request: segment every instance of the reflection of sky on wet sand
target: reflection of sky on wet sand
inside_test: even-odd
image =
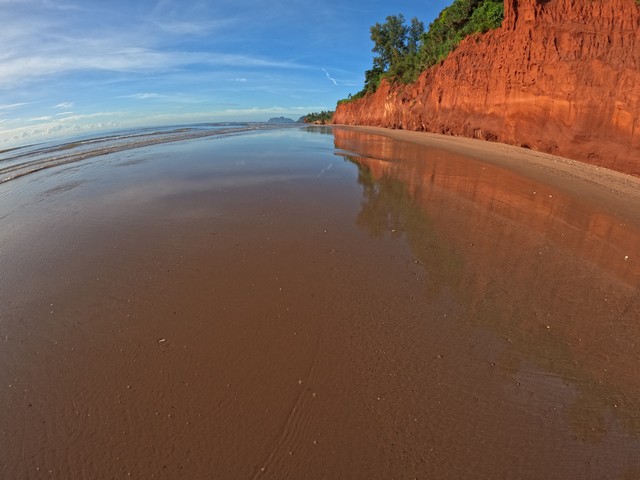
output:
[[[373,136],[316,127],[308,131],[289,130],[144,147],[44,170],[0,185],[0,389],[8,415],[0,423],[0,476],[20,479],[45,466],[62,479],[97,472],[93,475],[182,478],[250,478],[254,475],[276,478],[380,478],[637,478],[638,435],[637,322],[638,230],[565,194],[481,163]]]
[[[640,226],[627,224],[618,218],[585,206],[585,202],[497,167],[423,147],[376,136],[336,129],[336,148],[359,154],[346,157],[358,166],[364,201],[357,222],[373,235],[404,235],[429,279],[424,295],[433,300],[447,296],[454,298],[449,316],[497,335],[504,341],[495,350],[495,366],[518,381],[508,396],[520,400],[524,409],[547,403],[564,412],[561,419],[581,442],[614,443],[626,436],[640,434],[640,383],[638,379],[640,324]],[[635,440],[627,448],[639,446]]]

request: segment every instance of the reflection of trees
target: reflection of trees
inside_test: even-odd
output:
[[[432,223],[427,214],[416,201],[406,183],[390,174],[376,178],[367,162],[372,160],[353,156],[346,156],[347,160],[353,162],[358,168],[358,182],[363,188],[363,202],[356,220],[357,225],[376,238],[388,234],[395,236],[404,235],[414,255],[426,270],[430,278],[438,280],[428,282],[429,295],[435,295],[440,288],[451,281],[457,281],[462,271],[462,265],[459,256],[455,254],[451,246],[439,239]]]
[[[326,126],[308,126],[305,130],[306,132],[314,134],[329,135],[333,135],[333,131],[332,127]]]
[[[546,292],[531,292],[523,299],[509,280],[486,277],[474,277],[474,271],[468,272],[464,268],[475,268],[468,251],[459,251],[450,240],[437,229],[426,204],[421,204],[419,199],[427,197],[424,190],[432,186],[396,165],[381,165],[379,160],[356,156],[345,156],[358,167],[358,182],[363,188],[362,206],[356,220],[357,225],[375,237],[390,236],[404,236],[414,255],[426,271],[427,281],[425,295],[435,304],[444,292],[459,307],[465,322],[492,331],[500,338],[508,339],[508,347],[503,350],[500,360],[501,369],[519,379],[537,377],[537,372],[528,372],[531,361],[541,370],[540,374],[559,379],[576,387],[577,395],[572,404],[568,404],[565,412],[569,426],[578,439],[595,443],[605,441],[609,419],[613,416],[630,432],[640,435],[640,400],[616,387],[602,382],[573,358],[574,354],[565,337],[550,335],[546,329],[535,329],[537,311],[528,309],[531,297],[544,298]],[[502,265],[498,262],[496,269],[500,267],[505,271],[513,271],[515,267],[508,263]],[[489,282],[478,287],[477,281]],[[518,256],[513,256],[513,262],[517,262]]]
[[[374,236],[380,236],[385,232],[392,232],[401,233],[405,231],[405,226],[411,213],[411,202],[405,185],[398,180],[388,177],[384,177],[377,182],[373,178],[371,170],[351,157],[346,157],[358,166],[358,182],[363,188],[364,199],[361,210],[357,218],[357,224]]]

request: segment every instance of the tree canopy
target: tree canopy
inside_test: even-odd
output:
[[[424,34],[424,23],[413,17],[409,25],[405,25],[405,18],[403,14],[388,16],[383,24],[377,23],[370,28],[371,39],[374,43],[373,52],[379,54],[373,58],[373,67],[365,78],[365,87],[369,86],[366,79],[372,80],[377,89],[377,81],[384,74],[402,79],[411,78],[415,72],[413,70],[417,64],[417,59],[422,35]]]
[[[346,101],[358,98],[377,89],[382,78],[407,83],[415,81],[421,72],[445,59],[450,52],[455,49],[462,39],[476,33],[482,33],[500,26],[504,15],[503,0],[454,0],[450,6],[444,9],[425,32],[424,23],[414,17],[408,24],[403,14],[387,16],[385,23],[377,23],[370,28],[371,39],[374,44],[372,51],[376,54],[373,58],[372,68],[366,71],[363,91],[349,97]]]
[[[323,111],[319,112],[313,112],[303,116],[297,122],[308,123],[319,123],[321,124],[330,123],[333,115],[335,111]]]

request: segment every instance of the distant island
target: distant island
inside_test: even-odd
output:
[[[282,117],[274,117],[269,119],[267,123],[276,123],[280,124],[287,123],[296,123],[293,119],[280,116]]]

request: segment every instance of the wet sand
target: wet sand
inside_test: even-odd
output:
[[[632,218],[634,222],[640,223],[640,178],[608,169],[545,153],[504,144],[488,142],[469,138],[410,131],[389,129],[375,127],[341,126],[342,130],[369,133],[397,140],[416,144],[453,153],[504,168],[543,184],[559,189],[583,199],[591,205],[595,205],[627,218]]]
[[[425,146],[422,134],[347,128],[255,133],[144,147],[37,172],[0,185],[0,393],[0,478],[635,478],[640,476],[640,291],[640,210],[633,179],[613,176],[612,184],[563,159],[550,164],[533,152],[523,152],[442,137]]]

